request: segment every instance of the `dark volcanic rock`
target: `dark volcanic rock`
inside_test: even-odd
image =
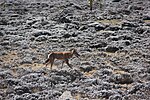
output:
[[[108,46],[107,45],[107,43],[106,42],[102,42],[100,43],[92,44],[88,47],[93,48],[100,48]]]
[[[123,21],[122,23],[122,27],[126,27],[124,26],[131,27],[138,27],[139,26],[138,23],[126,21]]]
[[[5,42],[1,42],[0,45],[5,46],[9,45],[11,43],[8,41],[3,41]]]
[[[96,31],[104,30],[106,27],[106,26],[102,24],[97,22],[93,22],[93,23],[88,24],[88,27],[94,27]]]
[[[120,2],[122,0],[113,0],[113,2]]]
[[[87,25],[83,25],[81,26],[80,26],[79,30],[82,31],[88,29],[88,26]]]
[[[74,24],[70,23],[66,23],[64,29],[68,30],[69,29],[79,29],[79,25],[75,23]]]
[[[35,30],[35,33],[34,31],[33,36],[37,37],[42,35],[46,35],[51,36],[51,33],[49,31],[45,30]]]
[[[80,68],[81,71],[88,72],[93,70],[95,68],[89,65],[82,65]]]
[[[4,32],[1,31],[0,34],[0,36],[4,36]],[[0,30],[2,30],[1,28]]]
[[[42,35],[40,36],[39,36],[34,40],[39,42],[46,41],[47,40],[47,36]]]
[[[110,95],[109,100],[122,100],[122,96],[120,94],[116,94],[111,96]]]
[[[116,25],[114,26],[110,26],[105,29],[105,30],[116,31],[120,30],[121,28],[122,27]]]
[[[72,36],[69,34],[64,34],[63,36],[64,38],[68,38]]]
[[[107,46],[106,48],[106,52],[109,52],[114,53],[119,50],[119,48],[114,46]]]
[[[131,75],[127,73],[122,73],[124,74],[112,74],[111,78],[110,76],[110,81],[114,82],[118,84],[129,84],[133,82],[133,79]]]
[[[62,70],[63,71],[58,71],[56,75],[53,76],[57,78],[55,81],[57,82],[61,81],[60,82],[62,81],[63,82],[71,82],[75,80],[75,79],[80,77],[82,75],[81,72],[77,71],[78,70],[73,70],[70,72]],[[61,77],[62,78],[59,78],[57,77]],[[59,76],[57,76],[57,75],[58,75]],[[52,79],[53,79],[53,78],[52,77]]]
[[[58,20],[58,21],[62,23],[71,23],[71,20],[68,18],[70,17],[64,16],[62,17]]]
[[[111,36],[106,39],[109,41],[116,41],[120,40],[120,37],[118,36]]]
[[[18,87],[14,87],[16,88],[14,89],[16,94],[19,95],[21,95],[25,93],[31,93],[30,89],[28,87],[24,86],[16,86]]]
[[[10,22],[6,19],[0,19],[0,25],[8,25],[9,23]]]
[[[139,34],[143,34],[144,32],[148,31],[148,29],[149,27],[144,26],[142,27],[137,27],[135,30],[135,32]]]
[[[134,39],[130,36],[125,35],[121,37],[124,39],[122,40],[132,40]]]
[[[5,81],[3,80],[1,80],[0,83],[0,88],[3,89],[7,88],[7,85]]]

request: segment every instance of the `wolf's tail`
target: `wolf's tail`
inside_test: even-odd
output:
[[[52,55],[52,51],[50,54],[49,52],[47,59],[44,63],[44,64],[48,63],[48,62]]]

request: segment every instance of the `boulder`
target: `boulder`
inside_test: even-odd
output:
[[[117,84],[129,84],[133,82],[133,80],[132,76],[128,73],[122,73],[120,74],[112,74],[109,80]]]
[[[119,50],[119,48],[115,46],[107,46],[105,50],[107,52],[115,53],[115,52]]]
[[[80,65],[80,70],[84,72],[88,72],[93,70],[94,67],[89,65],[82,65],[81,67]]]
[[[19,95],[21,95],[25,93],[31,93],[30,89],[28,87],[24,86],[16,86],[18,87],[14,87],[16,88],[14,89],[16,94]]]

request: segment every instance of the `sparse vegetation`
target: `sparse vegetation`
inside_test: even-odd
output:
[[[89,0],[89,5],[86,0],[1,0],[0,3],[0,100],[62,100],[61,97],[64,97],[65,100],[75,100],[73,99],[82,100],[149,100],[150,96],[150,42],[150,29],[149,0],[105,0],[107,5],[101,0]],[[43,65],[49,52],[64,51],[71,49],[71,48],[75,48],[80,55],[80,59],[74,56],[66,57],[62,56],[65,52],[60,52],[60,54],[58,58],[70,58],[70,63],[73,67],[71,70],[66,63],[62,68],[62,60],[56,60],[52,69]],[[107,6],[103,10],[99,10],[100,4]],[[92,12],[88,12],[91,8]],[[73,54],[69,51],[71,55]],[[54,54],[59,54],[58,52]]]

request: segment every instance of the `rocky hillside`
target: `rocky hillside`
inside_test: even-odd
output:
[[[91,11],[87,0],[0,0],[0,100],[150,100],[150,0],[103,0],[100,4],[99,0],[95,0],[93,3],[93,10]],[[49,51],[66,51],[72,48],[76,48],[80,55],[80,59],[74,57],[69,60],[74,69],[70,69],[65,63],[63,67],[61,65],[62,61],[58,60],[55,61],[51,71],[50,66],[44,67],[43,63],[46,59]]]

